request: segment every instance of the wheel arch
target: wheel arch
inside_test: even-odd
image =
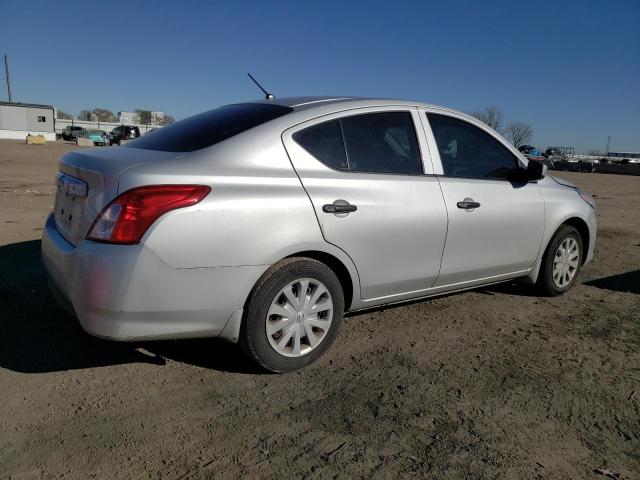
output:
[[[555,231],[554,230],[554,235],[560,227],[564,225],[568,225],[574,227],[578,232],[581,238],[582,243],[581,262],[581,266],[585,263],[587,256],[589,248],[590,243],[590,233],[589,228],[587,224],[584,220],[579,217],[570,217],[557,227]],[[553,234],[549,240],[550,243]],[[546,245],[545,250],[546,252]]]
[[[251,294],[262,277],[272,267],[287,259],[296,257],[309,258],[319,261],[328,266],[337,276],[343,290],[345,305],[345,312],[351,308],[355,299],[359,299],[359,277],[354,265],[329,252],[312,248],[300,250],[290,251],[284,256],[279,256],[277,260],[269,262],[262,274],[256,280],[251,289],[247,294],[242,308],[232,312],[230,317],[223,331],[220,336],[223,340],[234,343],[238,342],[241,325],[244,320],[248,302],[250,298]]]
[[[544,257],[548,247],[557,232],[562,226],[567,225],[574,227],[579,233],[583,246],[582,251],[581,266],[585,263],[588,254],[590,238],[590,233],[588,225],[585,220],[577,216],[569,216],[561,221],[553,230],[553,232],[546,240],[540,251],[539,257],[531,272],[521,280],[528,284],[535,284],[537,281]]]
[[[305,250],[288,255],[286,258],[297,257],[302,257],[311,258],[321,262],[328,266],[336,275],[342,287],[345,301],[345,311],[349,310],[353,301],[355,281],[346,265],[337,257],[327,252],[316,250]]]

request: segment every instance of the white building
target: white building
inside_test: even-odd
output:
[[[35,135],[43,135],[47,141],[55,141],[56,137],[55,130],[55,111],[52,106],[44,105],[7,102],[0,102],[0,139],[18,139],[25,140],[28,134]]]
[[[137,113],[133,112],[118,112],[118,122],[122,124],[136,124],[140,123],[139,120],[139,116]]]
[[[162,125],[164,122],[164,112],[158,111],[152,111],[151,114],[151,124],[158,125]]]
[[[118,122],[122,124],[142,124],[139,114],[135,112],[118,112]],[[150,124],[155,125],[161,125],[164,123],[164,119],[165,115],[164,112],[158,111],[150,111]]]

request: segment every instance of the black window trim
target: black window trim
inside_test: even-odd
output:
[[[350,160],[345,138],[343,125],[341,120],[342,116],[334,120],[337,121],[339,128],[342,142],[345,154],[347,165],[347,169],[344,171],[348,172],[352,172]]]
[[[314,123],[310,123],[318,119],[316,118],[304,123],[301,128],[297,128],[290,133],[291,138],[295,143],[312,157],[326,167],[334,172],[352,174],[350,173],[360,174],[383,175],[418,177],[434,177],[438,175],[425,173],[424,159],[417,128],[413,117],[411,108],[416,107],[410,107],[406,109],[378,110],[342,115],[343,112],[338,112],[341,116]],[[378,113],[408,113],[410,114],[416,136],[420,159],[420,163],[422,171],[421,173],[404,173],[382,172],[373,172],[354,170],[351,167],[341,120],[344,118]],[[325,163],[310,152],[302,145],[295,140],[294,136],[299,132],[327,123],[333,122],[337,121],[340,128],[340,132],[347,161],[347,169],[343,170],[337,169]],[[346,112],[352,112],[355,110],[349,110]]]
[[[488,130],[478,121],[478,124],[475,123],[477,120],[449,111],[423,107],[420,111],[423,113],[427,122],[426,126],[429,130],[429,132],[433,139],[435,148],[439,163],[443,173],[441,174],[434,174],[434,176],[442,178],[448,178],[468,180],[507,182],[513,182],[507,178],[485,178],[461,176],[453,176],[444,174],[444,166],[440,154],[432,127],[428,115],[431,114],[450,117],[467,123],[483,131],[505,148],[515,159],[518,165],[523,168],[526,168],[519,157],[512,150],[512,146],[504,143],[501,139],[497,138],[492,132]]]

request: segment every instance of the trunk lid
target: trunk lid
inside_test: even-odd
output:
[[[59,172],[56,180],[57,188],[54,210],[54,215],[56,227],[63,237],[73,245],[77,245],[84,238],[99,212],[118,195],[118,178],[127,169],[152,162],[175,158],[182,155],[182,153],[154,151],[130,148],[108,147],[68,152],[59,159]]]

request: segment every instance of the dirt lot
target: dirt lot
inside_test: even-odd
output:
[[[598,197],[599,234],[595,261],[583,270],[579,285],[562,298],[538,298],[520,285],[506,285],[350,316],[330,354],[315,366],[291,375],[269,375],[255,370],[235,347],[215,340],[121,344],[91,338],[56,306],[48,293],[39,261],[39,241],[42,223],[51,206],[57,156],[73,147],[65,144],[29,146],[7,141],[0,145],[0,476],[15,478],[235,478],[239,477],[330,478],[606,478],[595,469],[608,469],[624,478],[640,478],[640,177],[570,173],[559,174]]]

